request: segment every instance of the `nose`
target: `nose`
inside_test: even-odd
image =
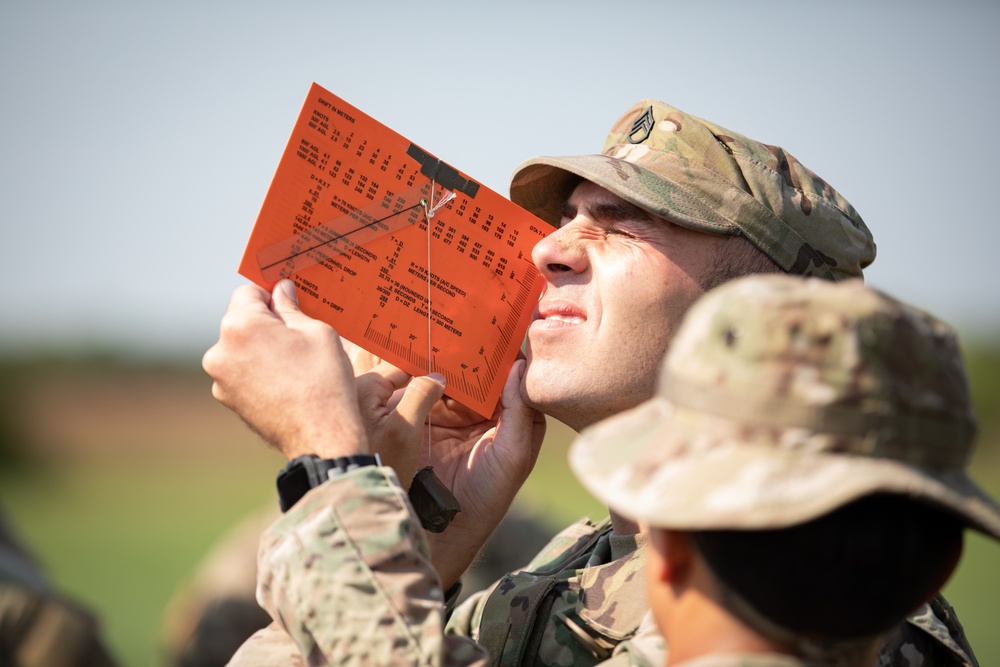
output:
[[[586,253],[579,239],[575,236],[571,225],[564,225],[538,242],[532,252],[532,258],[535,265],[547,280],[569,273],[579,273],[585,270],[587,265]]]

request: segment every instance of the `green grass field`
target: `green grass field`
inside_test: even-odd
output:
[[[125,666],[146,667],[157,663],[160,624],[165,606],[215,540],[235,522],[274,501],[273,479],[283,462],[233,417],[211,400],[207,381],[197,373],[147,372],[43,374],[28,380],[20,376],[16,414],[21,434],[32,442],[32,459],[19,462],[0,459],[0,504],[58,585],[99,612],[110,644]],[[944,593],[956,608],[983,666],[1000,664],[1000,635],[993,630],[1000,606],[1000,546],[976,535],[968,537],[964,560]],[[535,471],[522,494],[522,500],[560,526],[583,515],[602,515],[604,510],[577,485],[565,466],[565,447],[571,432],[555,423]],[[1000,497],[1000,447],[981,448],[973,475],[995,495]]]

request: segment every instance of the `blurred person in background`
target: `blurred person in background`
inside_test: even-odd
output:
[[[56,590],[48,580],[36,560],[15,536],[9,523],[0,512],[0,667],[116,667],[116,661],[105,644],[97,618],[85,606]]]

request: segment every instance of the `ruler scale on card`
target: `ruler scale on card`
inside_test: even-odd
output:
[[[456,387],[465,393],[481,400],[485,400],[486,396],[483,382],[487,387],[498,381],[502,383],[507,377],[498,377],[499,371],[504,370],[502,351],[513,342],[519,343],[523,332],[518,329],[518,315],[527,304],[538,274],[534,266],[530,264],[525,273],[527,281],[517,283],[516,291],[509,300],[511,306],[502,324],[496,323],[502,345],[495,347],[491,350],[481,349],[479,356],[482,362],[483,370],[472,366],[471,372],[478,378],[475,384],[471,382],[465,371],[470,369],[463,363],[458,374],[449,369],[440,367],[432,358],[429,362],[426,352],[404,341],[393,339],[395,328],[380,328],[378,319],[371,320],[365,330],[364,337],[372,346],[388,350],[405,359],[415,367],[424,367],[437,370],[445,376],[447,385]]]
[[[542,284],[530,257],[533,245],[549,231],[548,225],[314,83],[303,106],[260,211],[240,267],[241,274],[267,289],[282,277],[294,280],[303,312],[329,323],[345,338],[416,376],[437,371],[447,378],[447,394],[487,417],[494,410],[510,367],[516,357]]]

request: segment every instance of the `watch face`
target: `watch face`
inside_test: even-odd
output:
[[[277,478],[277,487],[279,498],[279,504],[282,512],[286,511],[292,506],[314,486],[311,482],[310,460],[300,458],[292,461],[280,472]]]

